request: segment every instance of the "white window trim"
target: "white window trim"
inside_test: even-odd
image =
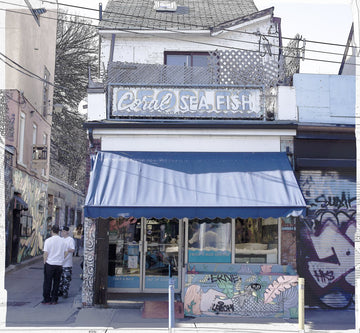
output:
[[[18,154],[18,163],[23,166],[26,167],[26,166],[24,163],[24,150],[25,132],[26,118],[26,114],[22,112],[20,112],[19,127],[19,135]]]
[[[34,122],[33,124],[33,125],[32,141],[33,145],[36,145],[37,143],[37,126]]]

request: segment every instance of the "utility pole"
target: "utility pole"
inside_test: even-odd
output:
[[[355,247],[355,314],[356,332],[360,333],[360,190],[359,186],[360,182],[360,170],[358,166],[360,149],[360,76],[360,71],[359,67],[360,63],[359,59],[360,53],[360,4],[360,0],[352,0],[352,12],[354,27],[355,55],[356,55],[355,59],[356,64],[355,68],[356,80],[356,95],[355,118],[355,126],[357,158],[357,165],[356,204],[356,222]]]

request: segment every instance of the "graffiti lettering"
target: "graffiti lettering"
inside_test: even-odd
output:
[[[316,198],[315,197],[315,202],[320,204],[322,206],[321,207],[325,208],[330,206],[335,207],[338,209],[343,207],[347,208],[351,208],[353,201],[354,203],[356,199],[355,197],[351,198],[349,194],[347,196],[343,191],[341,197],[335,196],[330,196],[326,197],[324,193]]]
[[[215,275],[211,274],[210,276],[211,282],[228,282],[235,283],[239,281],[239,277],[237,275],[227,274],[223,274]]]
[[[212,305],[212,311],[217,312],[234,312],[234,305],[232,304],[225,304],[224,302],[220,301],[217,303]]]
[[[332,271],[328,271],[324,272],[323,270],[316,271],[318,270],[314,270],[314,275],[317,279],[319,281],[323,282],[330,281],[334,280],[334,272]]]
[[[300,181],[307,203],[313,207],[308,210],[307,218],[302,219],[305,223],[299,225],[299,253],[297,261],[298,272],[300,276],[304,276],[308,287],[308,304],[322,304],[327,307],[338,308],[344,308],[353,303],[353,295],[355,291],[354,242],[356,227],[356,181],[355,174],[342,173],[335,171],[324,172],[319,170],[317,171],[301,171]]]

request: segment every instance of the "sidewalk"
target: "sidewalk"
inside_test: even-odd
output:
[[[8,268],[5,277],[5,287],[8,293],[7,317],[6,328],[0,328],[0,332],[63,332],[67,331],[92,333],[109,332],[168,332],[168,319],[147,319],[142,317],[142,309],[138,306],[125,306],[114,308],[83,308],[81,302],[81,289],[82,281],[80,277],[81,270],[80,265],[82,257],[74,257],[73,273],[69,296],[66,300],[60,297],[58,305],[42,305],[43,264],[41,258],[35,259],[28,263]],[[287,320],[280,318],[236,318],[212,317],[186,318],[176,319],[174,332],[237,332],[241,333],[276,332],[299,332],[297,320]],[[323,333],[330,332],[355,333],[355,315],[354,310],[333,310],[307,309],[305,313],[305,332]]]

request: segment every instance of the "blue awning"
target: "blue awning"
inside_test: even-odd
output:
[[[288,159],[285,153],[232,153],[182,152],[98,152],[90,177],[90,183],[85,204],[85,216],[90,218],[127,216],[155,218],[211,218],[240,217],[245,218],[298,216],[302,214],[306,204]]]

